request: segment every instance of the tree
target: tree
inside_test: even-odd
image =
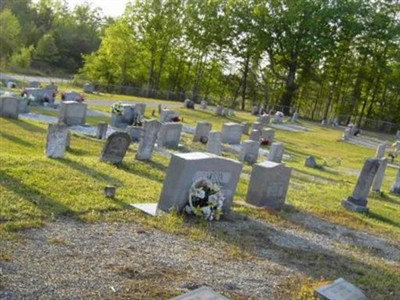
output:
[[[17,19],[8,8],[0,12],[0,59],[7,59],[15,50],[20,48],[21,44],[21,27]]]
[[[35,53],[35,58],[36,58],[45,62],[52,64],[56,63],[59,59],[59,51],[56,45],[55,40],[52,34],[50,33],[46,33],[48,34],[43,35],[41,39],[39,41],[36,48]]]

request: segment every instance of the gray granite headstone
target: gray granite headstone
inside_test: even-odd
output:
[[[246,198],[246,202],[253,205],[261,207],[269,207],[275,209],[281,209],[284,205],[289,185],[291,172],[291,168],[285,166],[285,165],[268,161],[262,163],[254,164],[252,170],[247,194]]]
[[[249,135],[250,124],[246,122],[242,122],[241,124],[242,128],[242,134]]]
[[[93,93],[94,91],[94,84],[92,83],[85,83],[83,87],[83,91],[86,93]]]
[[[284,149],[284,145],[281,143],[273,143],[271,146],[270,151],[268,155],[268,161],[276,162],[277,163],[281,163],[283,157]]]
[[[68,91],[70,92],[65,92],[64,95],[64,101],[80,101],[82,97],[80,93],[73,91]]]
[[[347,200],[342,200],[342,206],[348,210],[359,212],[366,212],[369,210],[367,206],[368,200],[367,202],[367,197],[376,174],[379,168],[380,164],[380,159],[374,158],[373,159],[369,159],[365,161],[363,168],[359,176],[354,190],[352,195],[347,198]]]
[[[222,114],[223,116],[223,110],[224,108],[223,107],[218,105],[215,110],[216,114],[221,116]]]
[[[253,131],[252,129],[249,139],[253,141],[258,141],[259,143],[261,135],[261,134],[260,130],[254,129]]]
[[[176,111],[168,109],[161,109],[160,116],[160,121],[161,123],[168,122],[172,122],[174,118],[179,116],[179,115]]]
[[[233,144],[240,144],[241,137],[242,133],[242,128],[240,124],[236,123],[224,123],[222,129],[221,134],[221,139],[222,143]]]
[[[386,157],[385,159],[384,157],[379,159],[380,161],[380,165],[376,174],[372,185],[371,190],[375,192],[380,192],[385,174],[386,169],[388,161]]]
[[[264,140],[268,140],[270,145],[272,142],[273,144],[275,133],[274,129],[270,128],[265,128],[261,130],[261,139]]]
[[[395,182],[392,187],[391,190],[392,193],[398,195],[400,195],[400,167],[399,169],[396,176]]]
[[[32,81],[28,83],[28,87],[33,88],[39,88],[40,86],[40,82],[38,81]]]
[[[1,96],[0,99],[0,117],[4,117],[12,119],[18,119],[19,111],[19,107],[21,100],[22,99],[11,97]]]
[[[220,155],[222,146],[221,145],[221,132],[214,131],[210,131],[208,136],[207,147],[207,152],[212,153],[218,155]]]
[[[203,100],[202,99],[200,106],[201,104],[201,109],[206,110],[207,108],[207,101]]]
[[[157,143],[157,145],[161,147],[172,148],[177,148],[179,144],[182,128],[183,127],[182,123],[172,122],[167,122],[162,124],[158,134]]]
[[[64,123],[68,125],[85,125],[87,106],[85,103],[81,103],[73,101],[62,101],[61,104],[59,115],[59,121],[60,123]]]
[[[375,157],[378,158],[383,158],[385,155],[385,153],[387,145],[386,143],[381,143],[383,144],[379,144],[377,147],[376,153]]]
[[[396,139],[399,140],[400,140],[400,130],[397,130],[396,135]]]
[[[169,300],[229,300],[229,299],[215,292],[215,291],[208,287],[204,286],[177,297],[172,298]]]
[[[25,98],[21,98],[19,104],[18,108],[18,112],[21,114],[22,113],[28,113],[29,111],[30,105],[28,104],[29,100],[30,99]]]
[[[208,122],[203,121],[199,121],[198,123],[197,121],[196,127],[195,134],[193,138],[193,142],[197,142],[201,140],[202,139],[208,139],[208,135],[211,130],[212,126],[212,124]]]
[[[258,122],[262,124],[262,125],[266,125],[270,123],[270,116],[266,114],[261,115],[258,119]]]
[[[145,103],[136,103],[134,107],[134,109],[135,113],[143,117],[145,115],[146,105]]]
[[[368,299],[363,292],[363,291],[354,285],[347,281],[342,278],[339,278],[332,283],[322,287],[318,288],[314,291],[315,296],[321,299],[326,300],[366,300]]]
[[[242,141],[241,148],[239,155],[239,159],[240,161],[250,163],[248,164],[253,164],[257,162],[259,153],[260,143],[256,141],[248,140],[243,142]]]
[[[97,125],[96,138],[99,139],[105,139],[106,137],[108,127],[108,123],[104,122],[99,122]]]
[[[252,125],[252,130],[259,130],[261,133],[261,131],[263,127],[263,125],[259,122],[254,122]]]
[[[128,126],[126,130],[128,134],[129,134],[131,138],[131,142],[136,143],[140,142],[140,140],[144,134],[144,128],[139,126]]]
[[[210,153],[192,152],[194,153],[172,154],[172,155],[158,205],[158,208],[165,212],[169,212],[174,206],[178,211],[182,211],[188,202],[189,190],[194,181],[200,178],[206,178],[221,186],[221,191],[225,197],[222,210],[226,212],[230,210],[233,202],[233,198],[242,168],[242,164],[234,160],[223,158]]]
[[[111,116],[111,125],[112,127],[121,128],[126,128],[128,124],[123,114],[117,113],[112,113]]]
[[[150,120],[144,122],[144,133],[141,139],[140,140],[136,156],[137,161],[138,160],[149,160],[151,159],[157,137],[157,135],[160,129],[161,125],[161,123],[156,120]]]
[[[117,164],[121,163],[128,149],[131,142],[130,136],[124,132],[114,132],[109,136],[103,149],[101,155],[100,160],[113,163],[113,164]]]
[[[63,124],[49,124],[47,133],[46,152],[46,157],[57,158],[63,158],[67,147],[68,141],[67,142],[69,131],[67,125]]]
[[[259,111],[258,107],[257,106],[253,106],[251,112],[252,115],[257,115]]]
[[[133,125],[132,124],[134,120],[137,116],[137,114],[135,111],[135,105],[133,104],[122,104],[123,110],[123,120],[126,124],[125,126],[129,125]]]
[[[295,112],[292,116],[291,121],[293,122],[297,122],[299,117],[299,116],[298,112]]]

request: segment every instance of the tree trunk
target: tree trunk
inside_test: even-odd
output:
[[[250,56],[251,55],[247,55],[247,56],[244,63],[244,68],[242,84],[242,98],[241,109],[244,110],[245,108],[246,95],[247,83],[247,79],[249,70]]]
[[[292,51],[291,59],[286,80],[285,91],[282,96],[281,99],[280,103],[282,106],[283,112],[285,115],[289,115],[291,106],[295,92],[296,91],[298,87],[295,81],[297,69],[297,53],[294,51]]]

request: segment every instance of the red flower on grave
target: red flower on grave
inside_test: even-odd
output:
[[[262,146],[266,146],[270,144],[270,141],[268,139],[264,139],[261,141],[261,144]]]

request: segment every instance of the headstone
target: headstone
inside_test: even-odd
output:
[[[17,86],[16,82],[10,81],[8,81],[7,84],[7,88],[16,88]]]
[[[268,114],[264,114],[262,115],[258,118],[258,122],[262,124],[262,125],[266,125],[270,123],[270,116]]]
[[[160,121],[161,123],[168,122],[172,122],[174,118],[178,117],[180,115],[177,112],[169,109],[162,109],[160,115]]]
[[[243,162],[243,161],[251,164],[257,163],[260,145],[260,143],[259,142],[250,140],[246,140],[248,141],[244,141],[241,145],[241,148],[239,156],[239,160]]]
[[[113,127],[120,128],[124,128],[128,125],[123,114],[119,113],[112,113],[111,116],[111,126]]]
[[[28,83],[28,87],[33,88],[39,88],[40,86],[40,82],[38,81],[32,81]]]
[[[293,122],[297,122],[299,117],[299,116],[298,112],[295,112],[292,116],[291,121]]]
[[[222,132],[221,139],[222,143],[235,144],[240,144],[241,137],[242,133],[242,129],[240,124],[236,123],[224,123],[222,128]]]
[[[216,115],[218,115],[222,116],[223,114],[223,109],[225,109],[221,106],[220,105],[216,106],[216,111],[215,109]]]
[[[66,149],[70,149],[71,147],[71,131],[68,130],[66,142]]]
[[[305,162],[305,166],[308,167],[312,168],[316,168],[317,166],[316,160],[314,156],[310,155],[311,156],[306,157]]]
[[[197,142],[203,140],[201,139],[206,140],[208,139],[208,135],[211,130],[212,126],[212,124],[208,122],[203,121],[199,121],[198,123],[197,121],[196,127],[195,134],[193,138],[193,142]]]
[[[212,153],[218,155],[220,155],[221,151],[221,132],[214,131],[210,131],[208,136],[207,147],[207,152]]]
[[[228,109],[227,114],[229,116],[235,116],[235,111],[232,109]]]
[[[243,122],[241,123],[242,129],[242,134],[249,135],[250,124],[247,122]]]
[[[194,181],[201,178],[206,178],[221,186],[221,192],[225,195],[225,200],[222,208],[224,212],[228,212],[232,205],[235,192],[242,168],[242,164],[236,161],[220,157],[216,155],[208,153],[192,152],[194,153],[172,154],[172,155],[158,205],[159,209],[165,212],[169,212],[174,208],[181,212],[188,203],[189,190]]]
[[[250,140],[259,142],[260,141],[261,133],[259,130],[255,130],[253,129],[251,133],[249,138]]]
[[[227,108],[223,108],[222,115],[225,116],[229,116],[229,110]]]
[[[106,137],[108,127],[108,123],[104,122],[99,122],[97,125],[96,138],[99,139],[105,139]]]
[[[114,164],[118,164],[121,163],[128,149],[131,142],[130,136],[124,132],[114,132],[109,136],[103,149],[101,154],[100,161],[110,162]]]
[[[67,147],[67,142],[69,130],[67,125],[63,124],[49,124],[47,133],[46,152],[46,157],[57,158],[63,158]]]
[[[184,107],[189,109],[193,109],[195,108],[195,104],[194,101],[193,101],[189,99],[185,99],[184,102]]]
[[[375,192],[380,192],[385,174],[386,169],[388,161],[387,158],[383,158],[385,157],[378,159],[380,160],[380,164],[374,180],[372,186],[371,190]]]
[[[93,93],[94,91],[94,84],[92,83],[85,83],[83,87],[83,91],[86,93]]]
[[[251,112],[252,115],[258,115],[258,112],[259,110],[257,106],[253,106]]]
[[[314,291],[315,296],[321,299],[328,300],[366,300],[368,299],[363,292],[359,288],[347,281],[342,278],[339,278],[332,283],[318,288]]]
[[[393,185],[391,189],[391,193],[398,195],[400,195],[400,168],[399,168],[396,176],[395,183]]]
[[[207,105],[208,105],[207,101],[203,100],[202,99],[200,106],[201,104],[201,109],[206,110],[207,109]]]
[[[351,129],[347,127],[347,129],[346,127],[343,133],[343,139],[345,140],[349,140],[351,136]]]
[[[282,161],[284,151],[284,147],[283,143],[272,143],[269,154],[268,155],[268,161],[271,161],[277,163],[281,163]]]
[[[151,159],[154,147],[157,137],[158,131],[160,130],[161,124],[161,123],[155,120],[144,121],[144,133],[139,143],[138,150],[137,149],[136,159],[139,160],[149,160]]]
[[[19,114],[24,113],[28,113],[29,111],[29,107],[30,107],[28,103],[29,103],[29,99],[25,98],[21,98],[19,102],[18,111]]]
[[[348,210],[359,212],[366,212],[369,210],[367,206],[368,200],[367,202],[367,197],[372,184],[380,165],[380,159],[375,158],[369,159],[365,161],[363,168],[360,174],[354,190],[351,196],[350,196],[345,200],[342,201],[342,206]]]
[[[324,118],[321,122],[321,125],[324,125],[322,126],[327,125],[327,122]]]
[[[128,126],[126,130],[128,134],[129,134],[131,138],[131,142],[137,143],[138,142],[139,142],[142,137],[144,133],[144,128],[139,126]]]
[[[379,144],[377,147],[376,153],[375,157],[378,158],[383,158],[385,155],[385,153],[387,145],[386,143],[381,143],[383,144]]]
[[[261,139],[269,141],[269,144],[272,144],[274,140],[275,133],[274,129],[270,128],[265,128],[261,130]]]
[[[81,101],[82,99],[82,95],[79,93],[75,91],[68,91],[70,92],[65,92],[63,93],[64,97],[63,101]]]
[[[157,142],[158,146],[169,148],[177,148],[179,144],[182,128],[183,127],[182,123],[174,122],[167,122],[162,124],[158,134]]]
[[[396,139],[399,140],[400,140],[400,130],[397,130],[396,135]]]
[[[144,117],[146,108],[146,104],[144,103],[136,103],[134,107],[134,112],[139,115],[143,117]]]
[[[4,117],[12,119],[18,119],[19,111],[19,107],[21,100],[22,99],[11,97],[1,96],[0,99],[0,117]]]
[[[85,103],[81,103],[73,101],[63,101],[65,102],[61,102],[61,105],[59,115],[59,121],[60,123],[64,123],[68,125],[85,125],[87,106]]]
[[[125,123],[125,127],[129,125],[132,125],[137,116],[137,114],[135,111],[135,105],[133,104],[122,104],[123,110],[123,115],[122,113],[123,119],[123,123]]]
[[[274,123],[275,123],[279,124],[283,122],[284,114],[282,112],[278,111],[275,114],[274,119]]]
[[[229,300],[229,299],[217,293],[210,288],[205,286],[204,286],[197,289],[191,291],[183,295],[169,299],[172,300]]]
[[[252,130],[259,130],[261,133],[261,131],[263,127],[261,123],[259,122],[254,122],[252,126]]]
[[[262,163],[254,164],[252,170],[247,194],[246,198],[246,202],[253,205],[261,207],[267,207],[275,209],[281,209],[284,205],[289,185],[291,172],[291,168],[285,166],[281,164],[269,161],[266,161]]]

